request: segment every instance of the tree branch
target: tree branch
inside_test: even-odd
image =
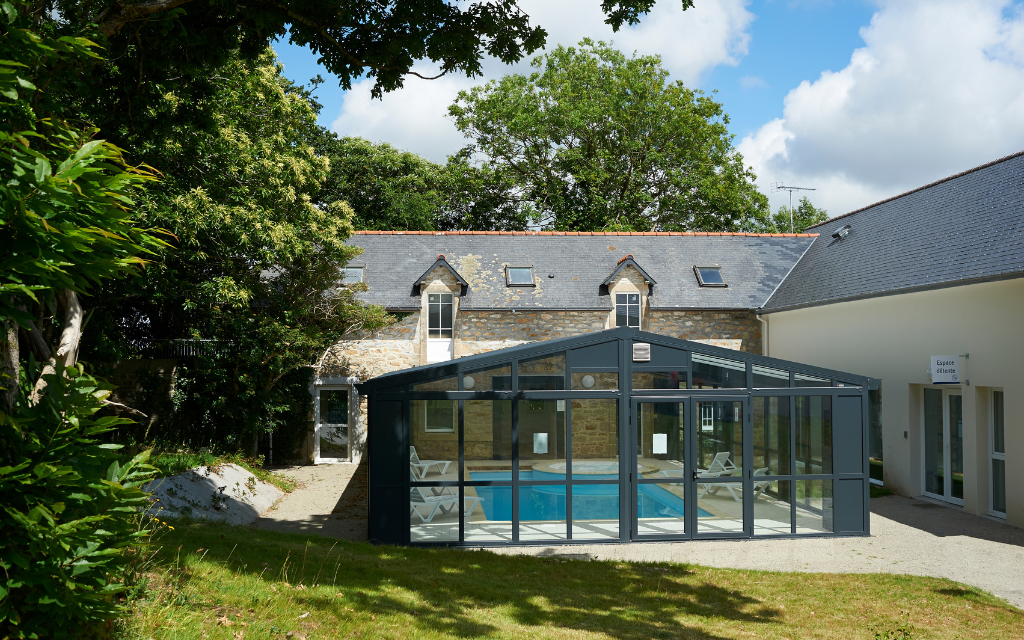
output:
[[[3,343],[1,356],[2,360],[2,371],[0,371],[4,377],[0,380],[0,384],[3,388],[3,409],[7,414],[13,411],[18,388],[20,371],[19,346],[19,334],[17,324],[9,318],[0,324],[3,328],[4,335],[0,335],[0,339]]]
[[[97,21],[101,32],[105,37],[109,38],[116,34],[129,22],[145,18],[151,15],[172,9],[191,1],[192,0],[142,0],[138,3],[126,5],[119,0],[115,0],[117,7],[110,7],[97,17]]]
[[[38,404],[47,385],[44,376],[56,374],[56,362],[59,358],[65,367],[73,366],[76,362],[78,350],[82,334],[84,316],[82,308],[75,292],[68,289],[63,289],[58,294],[58,298],[65,310],[65,321],[56,352],[49,358],[34,386],[30,399],[32,405]],[[32,333],[36,333],[35,326]]]

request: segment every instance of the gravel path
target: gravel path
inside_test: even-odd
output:
[[[897,573],[948,578],[989,591],[1024,609],[1024,530],[928,501],[892,496],[872,500],[871,538],[827,538],[584,545],[536,547],[490,548],[496,553],[538,555],[653,562],[666,561],[727,568],[836,573]],[[311,533],[351,540],[366,540],[366,466],[344,465],[300,466],[277,470],[303,483],[272,510],[264,514],[256,524],[260,528],[291,532]]]

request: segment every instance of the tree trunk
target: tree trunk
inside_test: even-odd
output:
[[[35,385],[29,401],[33,406],[38,403],[47,384],[44,377],[56,373],[56,363],[59,358],[65,368],[72,366],[77,362],[78,351],[82,333],[84,315],[82,308],[75,292],[68,289],[62,289],[58,294],[58,300],[65,309],[65,321],[57,350],[49,359]]]
[[[19,333],[17,324],[12,319],[8,319],[0,324],[0,329],[3,333],[0,337],[0,358],[2,362],[0,385],[4,389],[2,395],[3,411],[10,414],[13,410],[18,388],[20,369],[19,346]]]

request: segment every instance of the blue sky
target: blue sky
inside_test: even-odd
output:
[[[682,13],[677,0],[661,0],[640,26],[613,34],[602,22],[598,0],[521,0],[519,5],[549,32],[548,44],[575,44],[583,36],[613,41],[624,51],[661,55],[674,78],[716,94],[731,117],[730,128],[740,151],[759,176],[758,184],[777,207],[787,196],[770,193],[769,183],[780,181],[818,188],[811,199],[836,215],[1024,148],[1024,44],[1024,17],[1019,0],[699,0],[694,9]],[[289,78],[304,83],[319,72],[327,81],[316,93],[324,105],[320,122],[343,135],[359,135],[377,141],[386,141],[440,162],[465,143],[443,115],[459,90],[505,73],[526,71],[525,62],[510,68],[492,61],[485,64],[485,77],[474,80],[451,77],[431,82],[410,78],[405,88],[378,101],[369,98],[370,81],[357,82],[351,92],[344,92],[309,51],[280,41],[275,46]]]

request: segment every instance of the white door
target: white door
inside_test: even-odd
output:
[[[350,460],[349,423],[350,418],[349,407],[350,389],[340,387],[332,388],[318,387],[316,392],[315,411],[316,415],[315,426],[315,463],[346,462]]]
[[[962,505],[963,499],[964,466],[963,461],[963,409],[960,389],[951,390],[924,388],[923,462],[923,493],[931,497]]]

